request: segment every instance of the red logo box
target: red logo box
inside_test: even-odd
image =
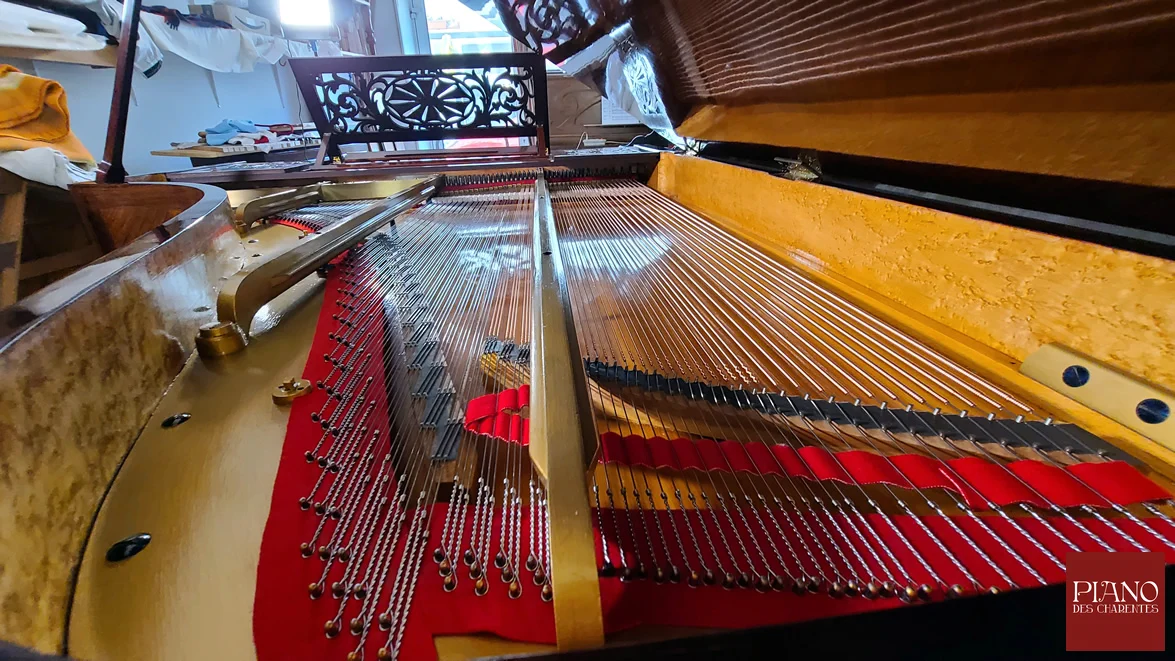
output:
[[[1071,651],[1161,651],[1165,650],[1164,610],[1165,606],[1164,555],[1160,553],[1071,553],[1066,556],[1067,573],[1066,626],[1066,650]]]

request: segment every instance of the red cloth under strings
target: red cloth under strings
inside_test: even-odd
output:
[[[770,445],[754,442],[651,438],[607,432],[601,435],[601,461],[677,470],[691,469],[783,475],[811,480],[832,480],[847,484],[887,484],[907,489],[941,488],[957,492],[971,508],[981,509],[1024,503],[1046,508],[1050,503],[1065,507],[1123,505],[1168,499],[1170,495],[1129,464],[1120,461],[1085,463],[1063,468],[1036,460],[1024,459],[1001,465],[981,457],[963,457],[946,460],[911,454],[884,456],[862,450],[832,452],[821,447],[807,446],[796,448],[782,444]],[[504,441],[529,444],[529,422],[516,414],[530,401],[528,385],[473,399],[467,409],[465,424],[467,430]]]
[[[309,416],[327,403],[326,393],[318,390],[293,404],[260,553],[254,610],[254,634],[258,661],[341,660],[359,643],[345,628],[360,606],[354,598],[346,601],[342,633],[332,640],[323,636],[323,624],[334,616],[340,603],[328,594],[311,601],[307,585],[319,580],[323,562],[299,555],[299,544],[310,539],[320,518],[298,508],[297,499],[309,493],[321,472],[302,457],[322,438],[323,430]],[[690,588],[684,583],[659,585],[650,580],[621,583],[618,578],[603,578],[600,585],[607,632],[643,625],[738,628],[791,622],[902,606],[897,599],[868,600],[714,587]],[[554,642],[553,612],[525,571],[522,597],[511,601],[496,569],[489,569],[490,591],[484,598],[475,596],[465,566],[458,564],[458,590],[444,593],[430,551],[438,545],[447,505],[432,505],[431,530],[399,657],[406,661],[435,659],[434,635],[488,633],[515,640],[545,643]],[[608,459],[683,469],[783,471],[809,480],[872,481],[940,486],[964,491],[965,485],[952,483],[933,460],[907,455],[892,458],[894,465],[871,463],[868,453],[828,453],[817,449],[749,444],[736,448],[728,441],[671,440],[639,443],[614,435],[603,440]],[[917,582],[933,582],[923,560],[946,582],[967,584],[963,575],[922,528],[927,527],[983,585],[1005,585],[971,545],[981,549],[1023,588],[1035,585],[1031,576],[1003,545],[1010,547],[1052,583],[1064,577],[1033,543],[1003,517],[954,517],[954,524],[969,537],[964,540],[943,517],[923,517],[920,525],[913,517],[868,515],[871,527]],[[654,559],[666,568],[671,561],[683,573],[704,563],[717,570],[719,560],[703,537],[695,547],[688,526],[700,535],[698,517],[705,515],[712,535],[751,537],[744,525],[759,525],[750,510],[744,518],[697,511],[604,510],[596,514],[598,560],[602,562],[605,541],[612,564],[619,565],[619,547],[630,564],[640,560],[652,572]],[[829,553],[835,569],[887,576],[878,557],[867,550],[877,544],[861,537],[865,524],[836,513],[818,518],[805,511],[774,512],[783,536],[769,523],[755,535],[761,541],[767,533],[784,557],[782,566],[771,548],[762,549],[772,572],[815,572],[807,555],[799,551],[800,568],[785,549],[784,537],[795,547],[832,548],[834,538],[860,552]],[[1120,462],[1077,465],[1068,470],[1115,503],[1160,496],[1137,486],[1136,470]],[[478,418],[467,416],[467,425],[493,419],[490,435],[525,442],[525,430],[499,427],[499,414],[515,416],[527,399],[498,394]],[[324,304],[304,377],[313,381],[325,377],[331,366],[320,357],[336,348],[326,335],[336,327],[330,317],[336,308]],[[1048,527],[1028,517],[1015,522],[1063,561],[1068,548]],[[1084,550],[1101,550],[1088,533],[1065,519],[1050,517],[1049,524]],[[721,545],[717,549],[726,567],[766,569],[754,546],[748,546],[753,564],[734,543],[731,556]],[[1120,551],[1134,550],[1120,535],[1100,521],[1082,518],[1082,525]],[[1117,518],[1114,523],[1151,550],[1165,550],[1148,530],[1131,521]],[[991,498],[980,466],[951,465]],[[364,658],[373,659],[388,635],[373,627],[365,642]],[[1025,464],[1015,472],[1036,485],[1056,475],[1034,476],[1043,465]],[[387,431],[386,411],[376,406],[366,424]],[[328,275],[326,301],[339,298],[339,273]],[[1175,537],[1175,529],[1158,518],[1147,522],[1167,538]],[[527,556],[529,515],[521,515],[522,560]],[[370,392],[383,390],[382,370],[372,369]],[[501,523],[499,510],[493,521],[495,552]],[[392,583],[390,577],[378,602],[382,612]],[[1056,502],[1068,491],[1040,491]],[[464,540],[471,538],[472,516],[466,516]],[[326,582],[338,580],[343,568],[337,564]],[[328,537],[335,523],[327,522],[324,534]],[[394,548],[398,558],[403,534]]]

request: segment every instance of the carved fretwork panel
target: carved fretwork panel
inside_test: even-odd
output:
[[[484,137],[531,137],[547,139],[546,75],[542,57],[533,53],[498,53],[477,55],[291,59],[294,72],[315,123],[324,134],[329,133],[334,144]]]

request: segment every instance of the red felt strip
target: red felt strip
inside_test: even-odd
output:
[[[655,437],[648,439],[648,447],[653,465],[659,468],[680,469],[680,465],[678,464],[674,455],[672,446],[670,441],[662,437]]]
[[[769,447],[772,453],[782,466],[783,469],[787,474],[808,479],[815,479],[808,467],[801,459],[795,449],[785,445],[780,444]]]
[[[682,438],[678,438],[670,441],[677,464],[682,469],[702,469],[704,466],[701,456],[698,454],[696,446],[690,440]]]
[[[726,458],[729,468],[735,471],[746,472],[755,472],[755,467],[750,457],[744,448],[744,444],[736,441],[728,441],[723,441],[718,444]]]
[[[1073,507],[1084,505],[1109,506],[1110,502],[1085,485],[1076,477],[1062,468],[1042,461],[1022,460],[1008,464],[1007,468],[1038,492],[1045,499],[1063,507]]]
[[[623,438],[626,454],[630,465],[635,465],[651,467],[655,466],[650,452],[644,438],[636,435],[630,435]]]
[[[1150,480],[1134,467],[1122,461],[1111,461],[1097,464],[1082,463],[1071,466],[1067,470],[1105,497],[1119,504],[1150,502],[1168,500],[1172,497],[1167,491]]]
[[[1065,507],[1085,505],[1102,506],[1164,500],[1171,496],[1128,464],[1121,462],[1080,464],[1064,469],[1041,461],[1022,460],[1003,465],[978,457],[963,457],[944,461],[918,455],[883,456],[859,449],[834,453],[820,447],[806,446],[796,449],[787,446],[729,441],[651,438],[632,435],[623,438],[611,432],[602,435],[605,447],[601,460],[656,468],[714,470],[784,475],[812,480],[833,480],[848,484],[887,484],[906,489],[949,489],[959,494],[970,507],[979,509],[1021,503],[1047,507],[1050,502]]]
[[[817,480],[833,480],[845,483],[852,484],[853,480],[836,459],[833,454],[822,448],[803,446],[796,451]]]

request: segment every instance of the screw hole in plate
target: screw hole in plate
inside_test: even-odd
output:
[[[1072,365],[1064,369],[1062,376],[1062,380],[1067,386],[1075,388],[1085,385],[1090,380],[1090,373],[1088,369],[1079,365]]]
[[[1136,415],[1144,422],[1148,424],[1158,424],[1167,420],[1170,414],[1170,406],[1161,400],[1152,398],[1141,400],[1136,408]]]
[[[176,427],[186,422],[191,418],[191,414],[184,412],[172,415],[165,419],[161,424],[163,428],[168,429]]]
[[[123,539],[113,544],[107,551],[104,558],[109,562],[119,562],[130,558],[142,551],[151,542],[151,535],[146,533],[140,533]]]

